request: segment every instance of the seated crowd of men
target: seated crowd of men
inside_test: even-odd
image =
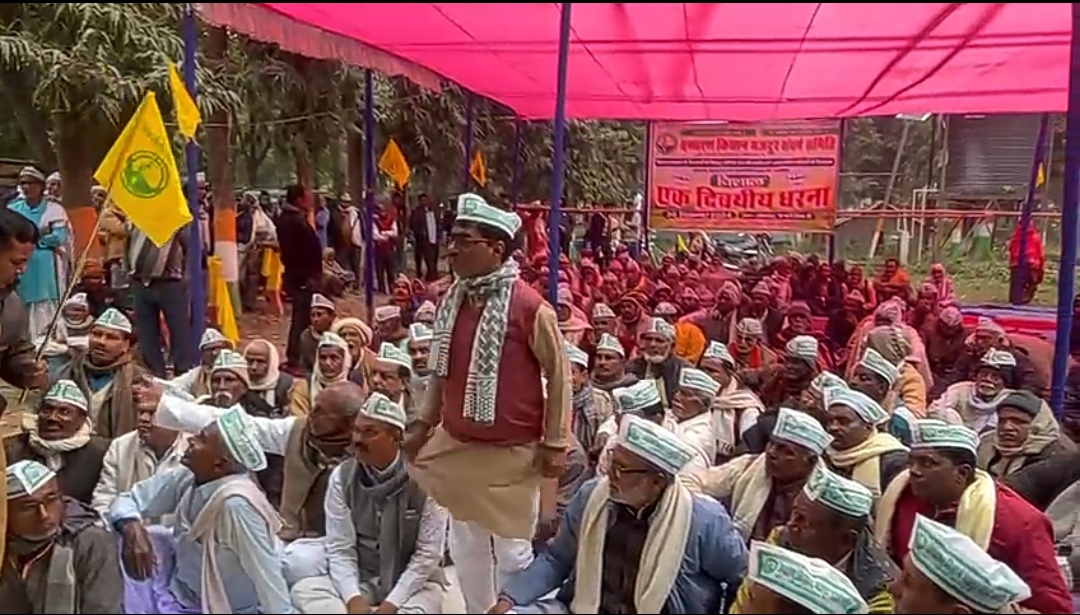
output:
[[[1071,547],[1080,539],[1080,455],[1043,400],[1025,386],[1025,357],[993,321],[981,321],[961,350],[978,360],[949,366],[948,386],[938,387],[918,329],[905,322],[903,298],[886,299],[851,330],[843,361],[801,323],[798,306],[781,317],[779,348],[767,338],[769,304],[760,318],[738,315],[739,289],[724,285],[714,308],[642,316],[639,297],[630,345],[624,320],[598,300],[585,318],[569,282],[552,308],[563,335],[556,360],[569,377],[571,447],[558,481],[557,512],[537,519],[533,551],[513,574],[500,575],[494,600],[465,596],[469,613],[920,613],[1073,612]],[[301,337],[305,377],[283,373],[275,344],[258,338],[239,350],[213,328],[200,341],[201,365],[169,381],[152,377],[131,360],[132,324],[119,310],[107,309],[58,355],[51,384],[21,432],[5,439],[8,522],[0,580],[0,613],[440,613],[451,586],[445,569],[451,514],[411,473],[417,453],[403,446],[407,431],[419,418],[435,373],[445,311],[432,300],[410,308],[383,306],[374,315],[376,331],[317,294],[311,305],[311,327]],[[457,220],[513,237],[521,221],[474,198]],[[934,322],[957,323],[951,307],[932,306]],[[471,561],[457,561],[457,576],[478,574]],[[701,333],[705,344],[680,344]]]

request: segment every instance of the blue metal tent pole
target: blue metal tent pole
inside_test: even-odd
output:
[[[364,280],[366,314],[368,323],[372,322],[374,309],[375,271],[375,246],[373,237],[374,229],[375,191],[376,176],[375,169],[375,129],[373,73],[371,69],[365,69],[365,80],[363,120],[364,124],[364,198],[362,211],[365,247]]]
[[[515,117],[515,128],[513,154],[512,169],[511,200],[510,204],[512,208],[519,204],[521,177],[522,172],[521,163],[521,147],[523,135],[523,123],[520,117]]]
[[[565,114],[566,85],[569,55],[571,23],[571,2],[561,3],[561,14],[558,57],[557,87],[553,128],[553,158],[549,218],[549,263],[548,298],[552,306],[557,305],[559,271],[561,206],[563,187],[566,121]]]
[[[187,180],[186,189],[189,207],[192,213],[193,221],[186,231],[188,235],[188,249],[186,255],[186,266],[190,295],[189,299],[191,326],[190,356],[181,358],[187,365],[173,365],[174,370],[178,373],[196,364],[196,352],[204,332],[207,310],[208,290],[206,284],[206,273],[203,267],[203,250],[200,220],[200,208],[197,177],[199,168],[200,146],[193,140],[188,140],[185,146],[185,157]],[[196,58],[198,39],[198,29],[193,5],[187,4],[184,13],[182,31],[184,45],[183,68],[185,84],[193,100],[197,97],[196,68]]]
[[[472,192],[473,186],[470,170],[473,154],[474,123],[475,119],[475,106],[474,95],[470,92],[466,92],[466,115],[464,131],[464,157],[461,186],[461,192]]]
[[[1070,339],[1073,317],[1073,304],[1075,289],[1075,267],[1077,252],[1078,215],[1080,207],[1080,3],[1072,3],[1072,26],[1070,52],[1070,63],[1064,180],[1064,193],[1061,222],[1062,228],[1061,256],[1058,286],[1057,324],[1052,374],[1051,405],[1056,415],[1060,417],[1063,411],[1065,384],[1069,361]]]
[[[1010,278],[1010,302],[1014,305],[1021,305],[1023,301],[1023,292],[1029,272],[1028,263],[1025,257],[1028,247],[1028,232],[1031,226],[1035,198],[1038,188],[1039,171],[1043,168],[1046,156],[1048,128],[1050,120],[1050,114],[1043,114],[1040,122],[1025,199],[1023,203],[1018,225],[1019,229],[1019,251],[1020,257],[1016,273]]]

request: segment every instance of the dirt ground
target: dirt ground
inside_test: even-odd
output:
[[[238,323],[241,336],[241,348],[253,339],[261,337],[277,345],[283,355],[288,336],[288,328],[291,311],[291,304],[285,303],[284,307],[285,313],[281,316],[274,315],[266,303],[260,302],[254,312],[242,314]],[[21,391],[0,379],[0,393],[8,402],[8,409],[0,419],[0,438],[19,431],[22,414],[18,404]],[[353,316],[363,318],[366,312],[363,294],[349,293],[335,300],[339,310],[339,316]],[[33,401],[32,394],[22,408],[28,407]]]

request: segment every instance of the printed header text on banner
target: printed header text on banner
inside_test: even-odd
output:
[[[650,197],[650,229],[662,230],[832,232],[835,218],[841,138],[841,121],[825,119],[762,123],[707,123],[655,122],[651,129],[649,175]]]

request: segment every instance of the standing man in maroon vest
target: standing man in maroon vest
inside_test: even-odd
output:
[[[448,260],[457,279],[438,309],[429,362],[434,374],[417,420],[410,427],[404,448],[413,462],[410,471],[415,481],[451,513],[450,550],[458,569],[469,572],[459,576],[467,613],[483,613],[494,603],[505,576],[525,568],[532,560],[531,540],[540,513],[554,508],[558,477],[562,474],[570,441],[570,371],[554,308],[518,276],[517,264],[510,258],[521,221],[516,214],[493,207],[476,194],[462,194],[458,201],[458,213],[449,237]]]

